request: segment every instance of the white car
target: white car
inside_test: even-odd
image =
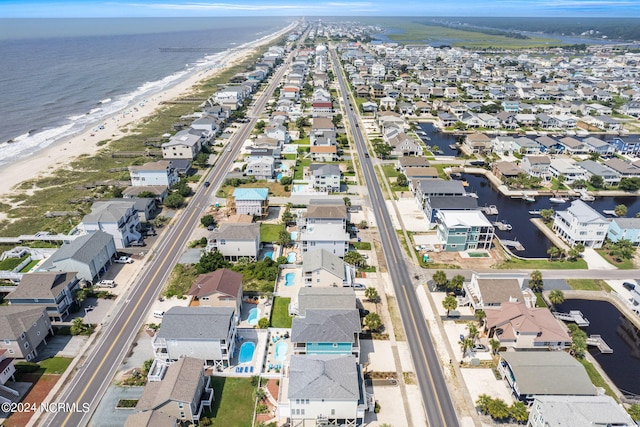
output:
[[[117,285],[116,284],[113,280],[101,280],[101,281],[97,283],[96,287],[113,288]]]
[[[122,256],[114,260],[115,263],[126,264],[130,264],[134,262],[134,260],[130,257],[126,256]]]

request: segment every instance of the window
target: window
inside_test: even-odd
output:
[[[183,409],[184,407],[184,406],[183,402],[178,402],[178,407],[179,409]]]
[[[4,339],[4,344],[9,344],[12,342],[8,339]]]
[[[13,349],[8,349],[8,353],[10,354],[14,354],[15,353]]]
[[[20,335],[20,339],[24,339],[25,337],[25,333],[23,333]]]
[[[331,409],[331,415],[334,416],[335,416],[335,409]]]
[[[26,349],[30,348],[29,347],[29,342],[25,342],[24,347]]]
[[[180,418],[184,419],[185,417],[185,413],[184,411],[180,411],[179,416]]]

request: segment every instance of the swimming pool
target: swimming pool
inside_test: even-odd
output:
[[[240,349],[238,361],[238,363],[247,363],[252,361],[255,348],[255,343],[248,341],[244,343],[243,343]]]
[[[260,315],[260,310],[257,308],[252,308],[249,313],[249,315],[247,321],[249,325],[255,325],[258,323],[258,319]]]
[[[308,186],[300,184],[298,185],[293,185],[292,190],[292,192],[305,192]]]
[[[265,253],[263,259],[269,258],[273,259],[273,251],[269,251]]]
[[[294,252],[289,252],[287,256],[287,260],[289,264],[294,263],[297,261],[297,254]]]
[[[275,360],[278,361],[283,361],[285,360],[288,348],[288,343],[283,341],[280,342],[275,345]]]
[[[289,166],[285,164],[281,164],[280,167],[281,170],[283,171],[287,171],[289,170]]]
[[[295,278],[295,273],[291,272],[285,274],[285,286],[291,286],[294,284]]]
[[[296,241],[297,239],[298,233],[297,231],[294,231],[290,232],[290,238],[292,241]]]
[[[277,181],[280,181],[282,179],[283,175],[284,174],[280,173],[277,175]]]

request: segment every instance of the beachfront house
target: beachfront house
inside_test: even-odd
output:
[[[555,426],[572,427],[595,426],[638,427],[623,407],[608,395],[589,396],[551,395],[544,396],[536,395],[530,407],[530,412],[527,427],[544,427]]]
[[[127,426],[143,426],[143,419],[155,420],[154,424],[147,424],[156,427],[198,423],[205,409],[209,410],[214,399],[214,391],[211,385],[211,377],[206,375],[204,371],[204,361],[198,358],[184,356],[169,365],[155,363],[150,372],[158,374],[150,377],[135,407],[138,412],[129,416],[127,420]],[[162,416],[153,416],[157,413]]]
[[[37,271],[42,272],[56,271],[61,272],[76,271],[78,279],[93,282],[100,279],[102,275],[106,272],[117,252],[113,236],[107,233],[100,231],[95,232],[78,237],[72,241],[63,245],[57,250],[39,266]]]
[[[354,308],[345,310],[333,309],[307,309],[305,316],[295,317],[292,322],[291,339],[294,354],[323,355],[353,355],[359,361],[360,352],[359,337],[361,330],[361,322],[358,310]]]
[[[160,328],[153,337],[152,344],[155,358],[167,362],[177,361],[185,355],[202,359],[206,365],[221,369],[229,366],[235,349],[236,341],[236,327],[237,321],[234,307],[197,307],[172,307],[164,313]]]
[[[568,209],[563,211],[557,211],[554,218],[553,231],[571,246],[580,243],[587,247],[598,248],[602,247],[607,234],[610,222],[594,209],[581,200],[574,200]]]
[[[342,258],[348,250],[350,238],[349,234],[346,230],[346,223],[340,218],[327,218],[324,220],[321,218],[315,218],[307,216],[304,228],[300,229],[298,236],[303,253],[319,249],[325,249],[330,253]]]
[[[362,373],[360,366],[352,355],[292,355],[287,377],[281,380],[284,390],[278,403],[278,417],[287,418],[292,426],[299,426],[311,424],[363,426],[365,412],[372,409],[374,402],[367,394]]]
[[[607,238],[613,242],[617,242],[623,239],[631,241],[636,246],[640,245],[640,218],[614,218],[610,224],[607,233]]]
[[[163,160],[159,161],[146,163],[140,166],[129,166],[129,172],[132,186],[161,186],[169,188],[176,184],[179,180],[178,172],[170,160]]]
[[[237,261],[241,258],[246,258],[252,262],[257,261],[258,255],[261,247],[260,238],[260,225],[255,223],[243,224],[224,223],[211,232],[208,238],[208,242],[205,250],[209,252],[214,251],[218,251],[228,260],[233,261]]]
[[[130,246],[131,242],[136,242],[140,240],[142,236],[139,231],[140,229],[140,219],[133,202],[128,204],[121,201],[106,201],[104,202],[94,202],[91,208],[91,213],[84,216],[80,225],[87,233],[92,233],[98,231],[102,231],[112,236],[114,240],[116,248],[121,249]]]
[[[444,250],[450,252],[482,249],[487,250],[491,248],[494,235],[494,228],[482,212],[476,211],[455,211],[439,210],[436,215],[437,231],[438,238],[442,243]]]
[[[201,150],[203,145],[207,141],[202,132],[194,129],[183,129],[171,137],[169,141],[161,145],[162,153],[164,159],[184,159],[193,160]]]
[[[318,249],[303,253],[303,262],[302,266],[303,282],[304,286],[321,287],[351,287],[355,277],[355,267],[346,263],[339,257],[331,253],[324,249]]]
[[[264,156],[262,157],[254,157],[249,159],[246,164],[245,174],[248,176],[253,176],[259,180],[268,180],[273,179],[275,167],[275,159],[270,156]],[[267,149],[259,149],[265,151],[272,151]]]
[[[225,268],[222,268],[210,273],[199,275],[187,294],[192,297],[194,301],[198,301],[199,306],[216,307],[230,307],[234,308],[236,317],[240,318],[243,292],[242,287],[243,278],[242,274],[233,271]]]
[[[74,302],[75,291],[79,289],[79,281],[76,276],[76,272],[47,272],[45,273],[30,273],[24,274],[20,282],[17,286],[6,298],[11,305],[23,307],[27,306],[34,307],[45,308],[52,321],[63,321],[69,314],[71,307]]]
[[[235,85],[233,86],[229,85],[218,90],[213,96],[214,102],[219,104],[224,107],[226,107],[233,111],[239,108],[250,94],[250,87],[243,85]]]
[[[317,191],[326,192],[341,192],[341,180],[342,174],[338,164],[314,164],[309,165],[308,172],[309,185]]]
[[[45,307],[24,306],[16,305],[10,305],[8,306],[0,306],[0,350],[6,350],[7,357],[23,359],[30,361],[39,354],[37,349],[43,341],[46,346],[46,338],[49,334],[53,335],[53,331],[50,320]]]
[[[269,203],[268,202],[268,188],[235,188],[233,194],[227,201],[227,207],[231,214],[245,214],[260,217],[266,217],[268,214]]]

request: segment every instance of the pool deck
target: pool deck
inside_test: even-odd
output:
[[[299,290],[302,286],[302,268],[296,268],[288,267],[280,269],[279,275],[277,280],[275,289],[274,294],[281,297],[288,297],[293,299],[291,300],[297,299],[297,297]],[[286,280],[286,274],[294,272],[295,276],[294,284],[290,286],[285,286]]]
[[[258,308],[260,311],[258,318],[259,319],[263,317],[270,318],[271,306],[265,304],[266,300],[261,298],[257,304],[248,303],[246,300],[243,300],[241,308],[241,319],[238,328],[253,328],[258,324],[252,325],[248,323],[248,319],[250,312],[252,308]]]
[[[223,376],[248,377],[254,375],[258,375],[262,373],[263,363],[265,359],[267,345],[268,331],[251,328],[238,328],[236,346],[238,353],[232,358],[230,367],[226,368],[220,372],[214,371],[211,372],[212,375]],[[254,342],[255,348],[251,362],[239,364],[238,356],[240,348],[244,342]],[[253,367],[253,372],[244,372],[244,367]],[[236,367],[243,367],[243,372],[236,372]]]
[[[290,358],[293,352],[293,347],[290,338],[282,338],[287,332],[290,336],[290,329],[282,328],[269,328],[269,335],[264,373],[267,374],[278,374],[277,370],[275,366],[280,365],[280,373],[282,373],[283,368],[289,364]],[[285,359],[281,361],[276,359],[275,351],[276,345],[281,342],[286,342],[288,346]]]

